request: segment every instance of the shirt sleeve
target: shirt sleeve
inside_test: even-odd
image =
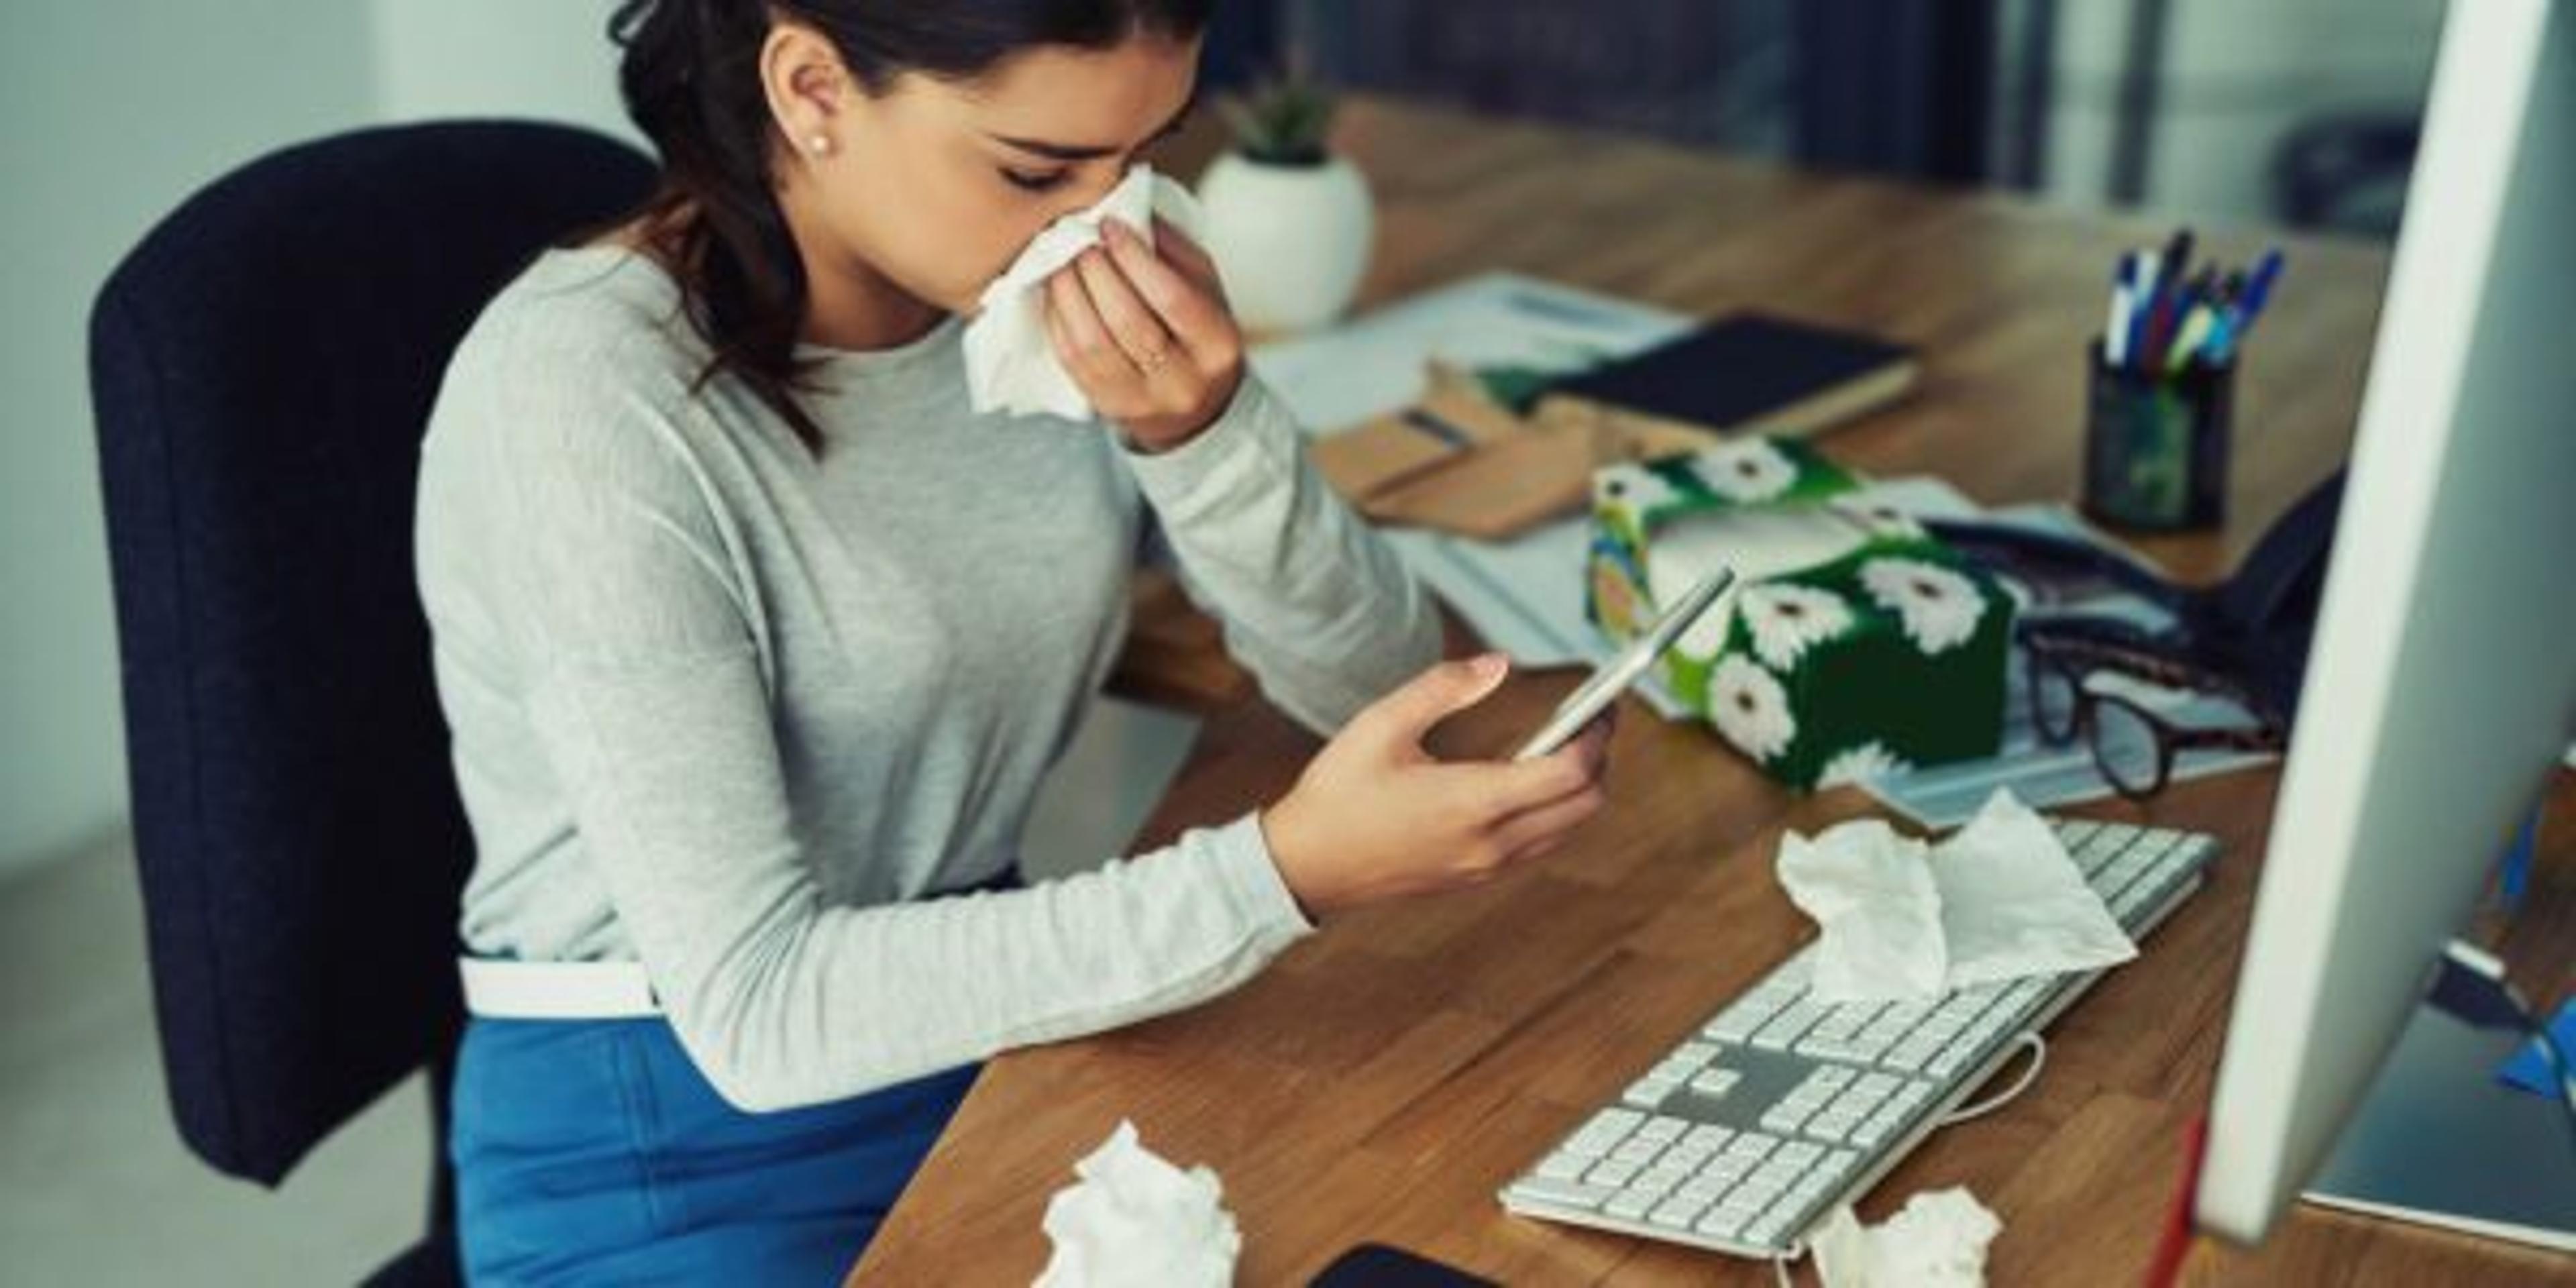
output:
[[[1257,377],[1247,374],[1234,401],[1218,420],[1182,446],[1160,454],[1128,453],[1128,461],[1170,544],[1183,582],[1194,600],[1221,620],[1230,651],[1254,673],[1271,702],[1318,733],[1330,734],[1368,704],[1438,660],[1443,638],[1431,597],[1380,537],[1332,490],[1312,464],[1292,413]]]
[[[1186,1006],[1234,987],[1310,928],[1280,879],[1254,817],[1188,834],[1170,847],[1032,889],[862,908],[826,905],[794,828],[744,560],[673,419],[649,398],[538,379],[489,407],[473,470],[491,528],[485,549],[509,554],[493,577],[530,679],[524,700],[540,746],[564,787],[584,862],[594,865],[684,1047],[721,1094],[746,1110],[771,1110],[846,1097],[1028,1044],[1092,1033]]]

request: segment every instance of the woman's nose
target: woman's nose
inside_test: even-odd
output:
[[[1102,167],[1091,177],[1064,185],[1061,199],[1051,210],[1051,217],[1059,217],[1087,209],[1102,200],[1127,177],[1129,166],[1121,166],[1114,168]]]

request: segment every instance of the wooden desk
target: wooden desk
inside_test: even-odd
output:
[[[1045,1262],[1044,1201],[1123,1116],[1167,1158],[1214,1167],[1245,1235],[1241,1283],[1300,1283],[1353,1242],[1393,1241],[1509,1283],[1771,1283],[1771,1268],[1666,1245],[1507,1217],[1492,1197],[1499,1184],[1808,934],[1769,872],[1777,834],[1867,812],[1856,792],[1800,798],[1772,786],[1700,728],[1664,725],[1639,707],[1619,728],[1611,809],[1566,853],[1488,889],[1348,915],[1220,1002],[1101,1038],[1014,1053],[994,1061],[852,1278],[883,1283],[1027,1283]],[[2071,496],[2078,473],[2082,344],[2099,324],[2108,267],[2119,248],[2162,240],[2161,224],[1702,156],[1652,145],[1363,102],[1347,114],[1345,140],[1378,188],[1384,233],[1369,296],[1385,298],[1503,266],[1702,313],[1755,304],[1879,331],[1922,346],[1927,374],[1917,398],[1825,440],[1834,456],[1880,475],[1937,471],[1986,503]],[[1862,1205],[1877,1220],[1919,1189],[1966,1183],[2006,1221],[1992,1258],[1994,1283],[2136,1283],[2179,1173],[2184,1129],[2207,1101],[2277,777],[2263,771],[2178,787],[2144,808],[2110,803],[2074,812],[2215,832],[2226,846],[2209,887],[2052,1029],[2046,1075],[2007,1111],[1933,1137]],[[2338,462],[2348,441],[2387,257],[2368,245],[2293,239],[2289,270],[2245,371],[2227,531],[2143,544],[2190,575],[2222,572],[2265,523]],[[2454,1237],[2302,1212],[2256,1257],[2201,1248],[2192,1274],[2206,1282],[2531,1282],[2565,1263]],[[1154,822],[1149,840],[1237,815],[1286,789],[1314,741],[1256,702],[1221,709]],[[2554,853],[2536,898],[2562,915],[2524,926],[2513,951],[2532,982],[2564,982],[2576,957],[2576,874]],[[1440,731],[1445,750],[1495,752],[1537,720],[1574,676],[1517,678],[1499,698]],[[2219,230],[2208,250],[2246,262],[2272,238]]]

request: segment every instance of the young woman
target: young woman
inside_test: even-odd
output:
[[[663,187],[632,222],[586,245],[548,253],[494,301],[453,359],[423,452],[417,569],[460,783],[479,849],[461,912],[471,1010],[452,1106],[464,1254],[478,1280],[837,1282],[990,1053],[1112,1028],[1221,994],[1342,908],[1474,883],[1551,847],[1600,806],[1604,730],[1528,765],[1438,763],[1420,749],[1422,731],[1499,683],[1499,659],[1438,665],[1435,613],[1382,544],[1317,480],[1287,413],[1244,369],[1240,341],[1206,257],[1167,229],[1090,252],[1048,284],[1052,337],[1104,423],[973,414],[957,341],[979,292],[1050,219],[1094,203],[1189,104],[1207,0],[628,0],[615,17],[628,108],[663,155]],[[1016,889],[1014,846],[1036,788],[1120,646],[1128,576],[1149,514],[1273,702],[1331,739],[1287,796],[1253,814],[1077,879]]]

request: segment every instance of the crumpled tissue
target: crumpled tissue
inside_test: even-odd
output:
[[[1848,1205],[1837,1208],[1809,1241],[1824,1288],[1982,1288],[1987,1247],[2002,1227],[1999,1219],[1962,1186],[1913,1195],[1901,1211],[1878,1226],[1862,1226]]]
[[[1812,840],[1794,833],[1784,837],[1775,867],[1792,901],[1820,924],[1812,988],[1822,1004],[1867,1000],[1919,1001],[1975,984],[2098,968],[2134,959],[2138,950],[2091,889],[2049,825],[2007,790],[1998,788],[1968,825],[1935,846],[1897,835],[1881,820],[1864,820],[1835,826]]]
[[[1231,1283],[1242,1240],[1232,1216],[1220,1203],[1221,1185],[1214,1173],[1202,1165],[1184,1171],[1142,1146],[1132,1122],[1123,1119],[1105,1142],[1075,1166],[1080,1180],[1053,1195],[1042,1224],[1053,1243],[1053,1254],[1033,1288],[1214,1288]]]
[[[1890,990],[1904,996],[1925,997],[1941,992],[1948,969],[1948,953],[1941,923],[1941,902],[1923,842],[1896,833],[1885,821],[1870,819],[1841,824],[1813,840],[1794,832],[1783,836],[1775,868],[1792,902],[1820,924],[1812,986],[1822,999],[1854,999]]]
[[[979,413],[997,410],[1014,415],[1051,414],[1075,420],[1090,419],[1093,408],[1055,352],[1046,327],[1044,282],[1085,250],[1102,241],[1102,222],[1114,217],[1138,232],[1147,246],[1154,245],[1154,220],[1157,216],[1204,245],[1204,217],[1194,197],[1178,182],[1139,164],[1097,204],[1050,222],[982,293],[977,313],[965,328],[962,343],[972,408]]]

